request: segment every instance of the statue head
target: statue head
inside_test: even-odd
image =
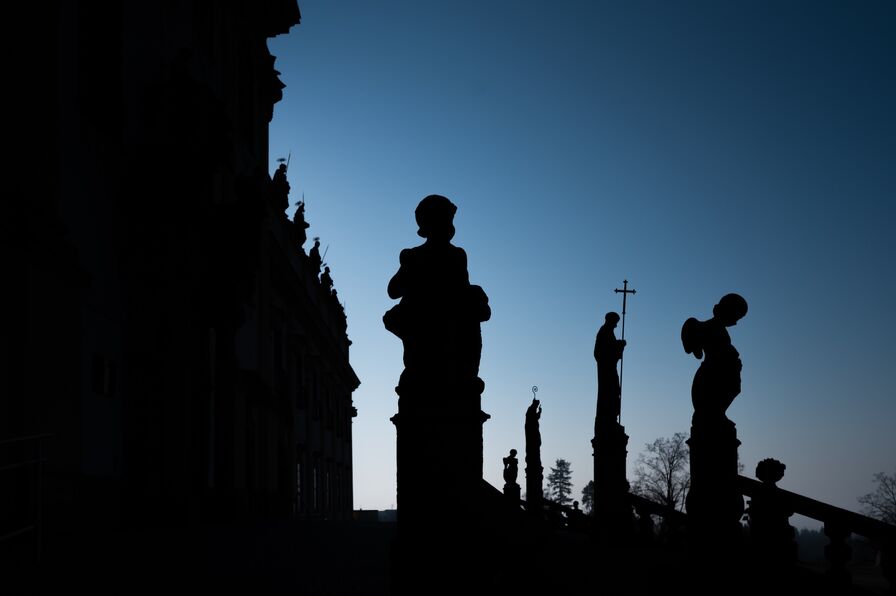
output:
[[[620,317],[618,313],[614,312],[608,312],[605,316],[605,322],[611,325],[611,327],[615,327],[618,323],[620,321]]]
[[[454,237],[455,231],[453,224],[453,218],[457,208],[449,199],[440,195],[429,195],[419,203],[415,211],[415,218],[419,228],[416,234],[427,239],[449,241]]]
[[[718,303],[713,308],[713,316],[726,326],[731,326],[736,325],[737,321],[744,317],[747,313],[748,307],[746,300],[741,296],[732,292],[722,297]]]
[[[510,457],[516,457],[517,453],[517,450],[513,449],[511,449],[510,452]]]

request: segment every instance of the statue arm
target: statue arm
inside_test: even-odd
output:
[[[683,347],[686,353],[693,354],[698,360],[703,358],[704,341],[702,325],[697,319],[692,317],[686,320],[682,328],[681,337]]]
[[[464,277],[464,283],[469,284],[469,279],[468,264],[467,255],[464,249],[458,248],[460,256],[460,260]]]
[[[401,272],[400,269],[392,278],[389,283],[387,290],[388,294],[391,299],[397,299],[403,297],[403,289],[400,276]]]
[[[400,264],[399,269],[389,282],[387,290],[389,297],[393,299],[397,299],[404,296],[406,289],[405,276],[406,278],[405,268],[410,256],[407,249],[403,249],[400,254]]]
[[[617,355],[617,359],[621,358],[626,344],[625,340],[617,340],[616,343]]]

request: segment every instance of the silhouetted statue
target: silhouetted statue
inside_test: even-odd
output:
[[[300,250],[302,250],[302,248],[307,239],[306,231],[310,226],[305,219],[305,207],[304,200],[296,203],[297,208],[293,215],[292,223],[294,224],[292,228],[295,242],[297,243]]]
[[[325,267],[323,272],[320,277],[321,285],[325,292],[329,294],[335,292],[333,285],[334,285],[333,280],[330,274],[330,267]]]
[[[726,328],[734,325],[747,314],[748,307],[746,302],[739,294],[728,294],[721,299],[713,309],[713,317],[702,323],[691,317],[684,323],[681,336],[685,351],[704,361],[695,375],[692,386],[692,400],[696,416],[724,417],[727,409],[741,390],[741,375],[742,364],[737,351],[733,346]]]
[[[329,294],[333,305],[338,313],[344,313],[344,308],[342,304],[339,300],[338,293],[336,289],[331,286],[331,290]]]
[[[503,477],[505,482],[503,490],[504,494],[508,497],[515,506],[519,507],[521,489],[517,482],[518,474],[518,467],[517,450],[511,449],[508,456],[503,458],[504,467],[503,472]]]
[[[597,365],[598,384],[597,421],[609,422],[618,420],[620,412],[620,386],[617,366],[626,345],[626,341],[616,339],[614,331],[620,319],[619,315],[614,312],[610,312],[605,315],[605,322],[600,328],[596,336],[594,351],[594,355]]]
[[[388,311],[383,318],[386,328],[403,340],[405,368],[399,386],[416,386],[436,380],[463,385],[469,384],[480,394],[483,387],[478,377],[481,348],[480,323],[490,319],[488,299],[481,287],[469,284],[466,252],[450,242],[456,232],[452,221],[457,207],[442,195],[429,195],[421,201],[414,213],[419,227],[417,234],[426,239],[422,245],[400,251],[400,269],[388,283],[389,298],[401,299],[400,303]]]
[[[738,445],[735,424],[724,414],[741,389],[741,361],[726,328],[735,325],[747,312],[747,302],[738,294],[727,294],[714,306],[712,319],[701,322],[691,317],[684,323],[681,336],[685,351],[703,360],[695,375],[692,387],[692,399],[694,407],[689,445],[691,469],[691,487],[686,499],[691,546],[695,554],[717,569],[722,570],[740,556],[737,551],[742,543],[742,527],[740,522],[744,509],[743,499],[738,486]]]
[[[621,402],[621,390],[617,366],[627,342],[616,338],[614,331],[621,317],[613,311],[605,314],[605,321],[596,334],[593,354],[597,365],[598,390],[593,443],[594,452],[594,496],[593,507],[595,520],[594,529],[605,540],[615,543],[631,532],[633,517],[630,503],[627,498],[630,486],[626,478],[626,462],[628,437],[619,421]]]
[[[539,425],[541,410],[540,401],[533,397],[533,400],[526,412],[525,419],[526,457],[526,509],[532,513],[541,512],[543,496],[543,468],[540,455],[541,439]]]
[[[309,252],[309,257],[311,269],[316,276],[320,269],[322,261],[319,250],[320,244],[319,238],[315,238],[314,243],[312,247]]]
[[[503,475],[505,483],[512,484],[516,483],[518,475],[518,467],[517,450],[511,449],[508,456],[503,459],[504,466]]]
[[[539,424],[541,413],[541,408],[540,401],[533,397],[533,401],[527,409],[525,419],[525,434],[527,449],[527,455],[529,451],[540,453],[541,440],[540,433]]]
[[[397,388],[399,412],[392,419],[397,429],[397,467],[398,529],[402,563],[408,592],[421,589],[409,576],[459,584],[444,588],[446,594],[462,590],[456,568],[473,568],[484,563],[485,558],[474,553],[478,545],[469,545],[459,551],[453,546],[474,534],[482,517],[483,461],[482,425],[489,416],[480,410],[484,382],[478,376],[482,342],[480,324],[491,317],[487,296],[481,287],[470,284],[465,250],[450,243],[455,233],[453,220],[457,207],[443,195],[429,195],[419,202],[414,215],[424,244],[400,251],[400,267],[388,283],[388,296],[401,301],[383,315],[384,327],[402,340],[404,366]]]
[[[584,512],[579,507],[579,501],[574,501],[571,509],[567,510],[567,525],[570,529],[580,531],[586,531],[588,524],[588,520]]]
[[[290,190],[290,186],[287,179],[287,167],[285,163],[281,163],[278,167],[273,176],[271,189],[274,196],[274,204],[279,207],[282,205],[283,211],[289,206],[288,197]]]

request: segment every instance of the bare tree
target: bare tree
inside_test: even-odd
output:
[[[547,478],[549,491],[553,500],[562,505],[568,505],[572,500],[570,496],[572,492],[571,470],[570,463],[563,459],[557,459]]]
[[[632,489],[634,493],[682,512],[690,483],[689,460],[689,451],[686,443],[687,437],[684,433],[675,433],[672,438],[662,437],[645,446],[646,450],[638,456],[635,472],[635,479]]]
[[[877,484],[876,490],[863,496],[858,498],[858,502],[863,505],[863,510],[865,514],[891,524],[896,524],[896,474],[890,476],[882,472],[874,475],[874,479]]]

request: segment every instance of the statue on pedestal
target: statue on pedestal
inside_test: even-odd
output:
[[[481,287],[470,284],[465,251],[451,243],[455,233],[453,220],[457,207],[443,195],[429,195],[420,202],[415,211],[417,234],[426,240],[421,245],[400,251],[400,267],[388,283],[388,296],[401,301],[385,313],[383,320],[386,329],[402,340],[404,369],[398,383],[398,413],[391,418],[397,429],[397,489],[400,554],[399,593],[416,591],[436,577],[447,594],[461,592],[463,576],[457,574],[457,566],[476,570],[486,559],[479,550],[486,542],[469,543],[470,537],[476,535],[483,513],[483,448],[482,425],[488,417],[481,409],[482,380],[478,377],[482,343],[480,324],[490,318],[488,299]],[[466,542],[465,548],[458,550],[456,545]]]
[[[742,535],[740,520],[744,510],[743,498],[738,487],[738,441],[734,423],[726,417],[726,410],[741,391],[741,362],[738,351],[733,346],[727,328],[735,325],[747,312],[747,302],[739,294],[726,294],[713,309],[713,318],[702,322],[690,317],[683,325],[681,336],[685,351],[703,360],[694,377],[692,388],[692,400],[694,408],[689,444],[691,467],[691,486],[686,502],[693,548],[719,565],[736,557],[733,551],[740,546]]]
[[[617,366],[622,356],[627,341],[617,339],[614,331],[621,318],[616,312],[607,312],[604,323],[597,332],[594,350],[598,381],[597,404],[592,444],[594,451],[594,486],[593,505],[595,517],[595,531],[614,541],[622,538],[631,528],[631,508],[626,499],[630,487],[626,478],[626,462],[628,437],[619,421],[621,406],[621,388]]]
[[[543,468],[540,455],[541,439],[540,435],[539,422],[541,414],[541,402],[534,397],[526,412],[525,419],[526,457],[526,508],[531,513],[541,513],[543,498]]]
[[[519,504],[521,489],[517,482],[518,472],[518,467],[517,450],[511,449],[508,456],[503,458],[504,469],[503,470],[503,477],[505,482],[504,487],[504,494],[517,505]]]
[[[508,456],[503,459],[504,466],[503,475],[506,484],[516,484],[518,473],[518,467],[517,450],[511,449]]]

